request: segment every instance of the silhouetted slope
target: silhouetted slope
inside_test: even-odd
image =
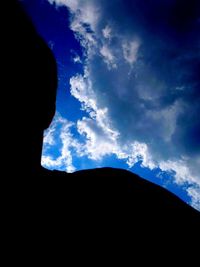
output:
[[[66,174],[65,172],[55,171],[50,171],[43,169],[43,174],[37,176],[36,180],[40,179],[42,185],[43,185],[51,191],[53,190],[59,197],[59,194],[74,198],[80,204],[85,202],[87,203],[87,207],[92,209],[93,205],[102,205],[106,211],[108,204],[114,204],[113,209],[117,207],[117,203],[123,206],[123,209],[128,209],[130,218],[136,216],[154,216],[153,220],[156,221],[160,216],[168,217],[169,220],[176,220],[181,222],[184,217],[185,220],[190,219],[200,219],[200,213],[188,205],[175,195],[167,190],[132,173],[123,169],[107,168],[96,169],[78,171],[72,174]]]

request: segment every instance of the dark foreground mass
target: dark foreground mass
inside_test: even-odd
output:
[[[38,248],[47,247],[62,242],[67,243],[72,247],[79,242],[84,250],[87,242],[92,246],[99,246],[103,241],[103,247],[109,247],[109,243],[121,247],[127,242],[134,242],[136,236],[145,237],[144,242],[149,244],[149,235],[152,241],[155,237],[163,244],[167,238],[171,239],[171,243],[178,241],[180,236],[190,236],[193,231],[196,237],[199,232],[200,213],[185,203],[176,196],[165,189],[142,178],[128,171],[120,169],[106,168],[79,171],[72,174],[68,174],[64,172],[46,170],[40,166],[43,132],[48,126],[54,114],[57,82],[56,63],[51,51],[44,42],[37,34],[31,22],[26,16],[16,1],[9,1],[10,14],[10,25],[3,40],[6,45],[6,60],[7,64],[5,76],[7,80],[5,88],[5,97],[12,115],[8,119],[9,123],[5,126],[7,144],[5,152],[4,176],[7,184],[4,188],[4,205],[7,215],[5,216],[11,239],[15,247],[19,246],[20,239],[23,243],[22,250],[27,251],[28,246],[34,247],[35,241]],[[10,157],[10,151],[15,155]]]

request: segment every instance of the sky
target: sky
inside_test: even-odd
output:
[[[30,16],[38,32],[42,36],[53,52],[57,61],[58,73],[57,111],[50,127],[45,131],[43,148],[42,165],[47,168],[73,172],[77,170],[108,166],[127,169],[170,190],[195,208],[200,210],[200,79],[200,2],[196,0],[185,1],[177,0],[125,0],[20,0]]]

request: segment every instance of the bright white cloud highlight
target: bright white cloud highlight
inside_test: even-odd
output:
[[[73,137],[70,131],[70,129],[73,125],[74,124],[70,122],[63,118],[58,114],[57,113],[50,127],[45,132],[45,134],[43,144],[43,148],[42,165],[47,168],[56,169],[60,168],[68,172],[72,172],[75,171],[75,167],[73,165],[73,161],[72,157],[71,148],[76,147],[77,145],[76,141]],[[60,155],[55,158],[54,159],[52,155],[48,155],[48,150],[49,146],[57,145],[55,143],[59,141],[54,139],[56,139],[56,134],[59,132],[59,134],[58,138],[60,139],[61,143]],[[58,129],[58,127],[60,127],[60,132]]]

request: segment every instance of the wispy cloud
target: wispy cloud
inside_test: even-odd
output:
[[[75,167],[73,165],[73,161],[71,149],[76,146],[76,142],[71,133],[71,128],[74,124],[70,122],[62,117],[57,113],[51,125],[45,132],[43,144],[43,148],[42,165],[45,167],[52,169],[58,169],[58,168],[68,172],[72,172],[75,171]],[[48,153],[49,149],[53,148],[51,147],[57,147],[57,150],[59,147],[59,154],[56,156]]]
[[[104,59],[104,61],[107,65],[109,70],[110,69],[113,68],[117,68],[117,66],[115,62],[115,58],[112,53],[110,49],[105,45],[103,45],[100,50],[100,53]]]

